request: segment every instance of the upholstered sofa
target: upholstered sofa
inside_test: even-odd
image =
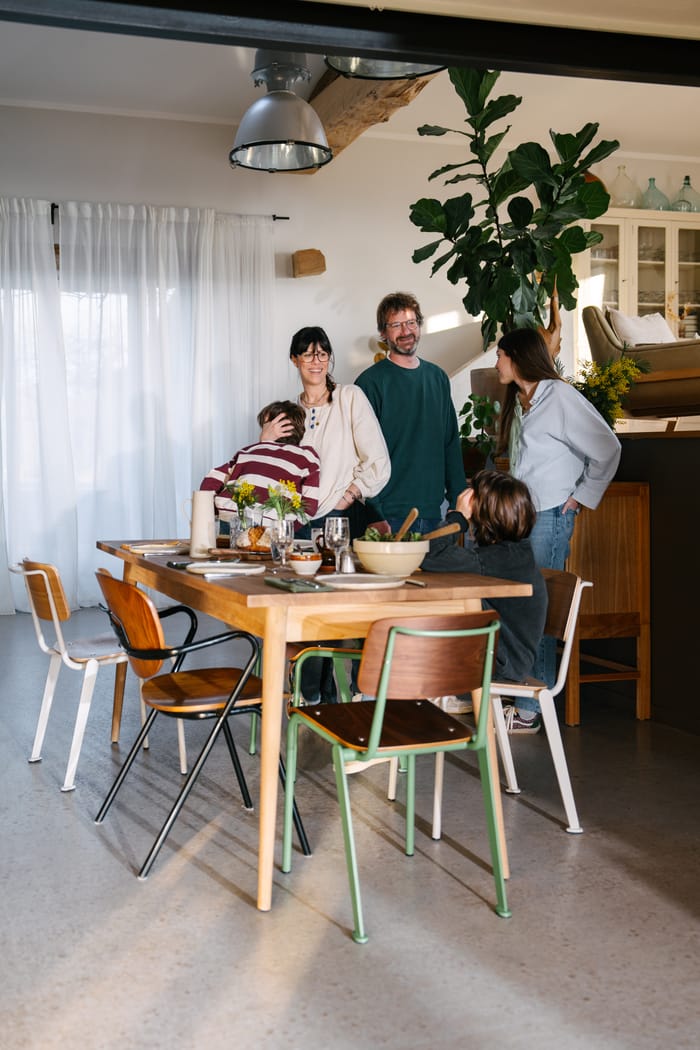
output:
[[[630,346],[625,344],[619,339],[607,317],[598,307],[588,306],[583,309],[582,318],[593,360],[599,363],[618,358],[623,352],[631,358],[643,361],[649,366],[649,372],[641,376],[634,385],[625,402],[625,412],[632,417],[668,417],[700,414],[700,339],[679,340],[671,342],[653,343]]]

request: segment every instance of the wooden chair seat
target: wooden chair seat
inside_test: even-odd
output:
[[[376,749],[378,756],[387,751],[394,753],[404,750],[417,750],[451,746],[457,743],[465,743],[472,739],[472,732],[468,727],[444,712],[429,701],[420,700],[387,700],[379,743]],[[311,724],[324,732],[327,737],[360,754],[367,753],[370,732],[375,715],[376,701],[364,701],[360,703],[311,705],[298,709],[301,722]]]
[[[219,714],[225,706],[237,683],[240,673],[238,669],[222,667],[162,674],[144,682],[141,695],[147,706],[180,718],[194,718]],[[245,683],[236,705],[242,707],[261,704],[262,680],[252,674]]]

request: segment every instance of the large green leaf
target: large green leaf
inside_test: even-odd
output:
[[[518,196],[511,199],[508,204],[507,210],[513,224],[518,229],[525,229],[531,221],[534,211],[533,203],[527,197]]]
[[[505,130],[490,137],[485,140],[482,147],[478,150],[481,161],[486,167],[493,154],[509,131],[511,126],[509,124]],[[473,147],[476,144],[472,143]],[[478,151],[475,148],[474,152]]]
[[[577,160],[582,152],[594,138],[599,126],[597,123],[588,123],[575,134],[560,134],[550,130],[550,136],[560,159],[564,162],[569,162]]]
[[[464,134],[464,132],[455,132],[451,129],[440,126],[430,125],[422,125],[417,128],[418,135],[427,136],[440,137],[450,133],[455,133]]]
[[[448,164],[432,172],[429,176],[429,181],[439,177],[445,174],[478,163],[475,161],[464,161],[462,162]]]
[[[444,204],[446,223],[445,235],[452,240],[462,234],[469,225],[475,213],[472,204],[471,194],[466,193],[461,196],[448,199]]]
[[[443,242],[443,239],[430,243],[414,251],[412,255],[412,261],[415,263],[420,263],[430,258]]]
[[[604,214],[607,210],[609,205],[610,197],[602,183],[597,181],[584,183],[577,194],[580,207],[579,217],[583,218],[594,219]]]
[[[484,107],[486,100],[493,89],[500,75],[499,71],[478,70],[471,68],[452,67],[447,71],[451,81],[458,95],[462,99],[469,114],[479,113]]]
[[[599,143],[584,157],[580,160],[580,167],[586,169],[599,162],[605,159],[618,149],[620,144],[618,140],[604,140]]]
[[[476,131],[482,132],[498,120],[512,113],[522,103],[522,98],[514,95],[505,95],[490,101],[486,106],[482,112],[473,116],[470,122]]]
[[[588,246],[586,235],[584,231],[580,226],[572,225],[563,230],[559,238],[559,244],[565,247],[570,254],[575,254],[586,250]]]
[[[444,234],[447,227],[447,222],[443,205],[436,199],[423,198],[410,206],[410,221],[424,232],[436,232]]]
[[[519,193],[531,184],[529,179],[524,177],[514,170],[508,168],[501,171],[491,178],[491,199],[495,208],[503,203],[513,195]]]
[[[547,153],[539,143],[529,142],[517,147],[508,154],[510,163],[513,170],[529,183],[539,183],[557,185],[552,169],[551,161]]]

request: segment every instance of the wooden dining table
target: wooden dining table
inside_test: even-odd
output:
[[[279,590],[265,583],[264,575],[210,578],[166,565],[173,556],[147,556],[130,549],[142,543],[159,541],[107,540],[97,542],[98,549],[123,561],[123,579],[152,589],[236,628],[246,630],[264,639],[262,672],[264,717],[261,721],[259,832],[257,907],[265,912],[271,908],[277,811],[278,770],[284,702],[287,643],[365,637],[371,623],[381,618],[479,611],[483,598],[531,595],[529,584],[464,573],[418,573],[414,577],[426,586],[413,586],[405,582],[386,590],[379,576],[377,588],[298,593]]]

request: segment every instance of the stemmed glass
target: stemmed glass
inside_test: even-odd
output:
[[[335,554],[335,569],[336,573],[340,573],[340,556],[341,552],[349,547],[350,535],[350,530],[349,519],[346,517],[340,517],[332,516],[326,518],[324,530],[324,540],[326,546],[333,549]]]
[[[270,528],[271,545],[274,561],[274,553],[276,548],[279,559],[280,566],[283,570],[288,567],[288,556],[293,547],[295,532],[295,521],[292,519],[278,519]]]

